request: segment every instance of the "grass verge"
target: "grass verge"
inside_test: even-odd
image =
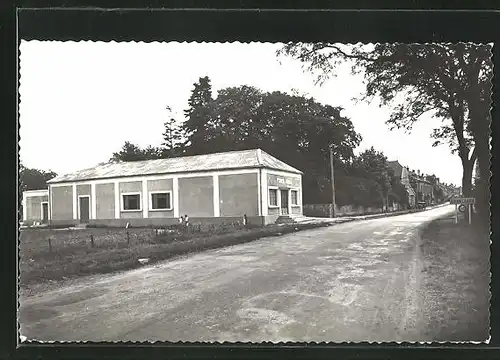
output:
[[[22,230],[20,238],[20,281],[22,287],[50,280],[60,280],[73,277],[131,269],[141,266],[137,259],[148,258],[150,264],[161,260],[165,260],[180,255],[244,243],[266,237],[277,236],[302,230],[311,229],[330,225],[326,223],[305,224],[273,225],[259,228],[241,229],[229,233],[208,235],[204,234],[194,234],[188,239],[184,236],[175,239],[170,236],[154,236],[154,230],[148,229],[105,229],[59,230],[50,229]],[[93,244],[88,240],[92,237]]]
[[[452,216],[432,221],[422,232],[420,248],[423,262],[421,282],[421,288],[422,305],[426,325],[425,334],[435,341],[485,341],[489,336],[489,291],[490,271],[489,260],[490,256],[489,237],[486,233],[478,231],[478,229],[465,223],[455,224]]]

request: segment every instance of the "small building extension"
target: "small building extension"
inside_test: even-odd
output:
[[[24,225],[32,225],[36,223],[45,224],[49,222],[49,192],[46,188],[41,190],[32,190],[23,192],[22,208],[23,222]]]

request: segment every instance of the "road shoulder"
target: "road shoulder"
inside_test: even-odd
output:
[[[486,234],[481,234],[473,227],[465,223],[455,224],[453,217],[448,216],[432,221],[422,230],[420,248],[422,264],[421,285],[422,314],[425,320],[426,327],[423,331],[425,336],[430,338],[434,341],[486,341],[489,336],[489,291],[490,269],[489,260],[490,256],[489,239]]]

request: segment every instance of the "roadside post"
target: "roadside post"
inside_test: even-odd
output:
[[[470,197],[468,198],[451,198],[450,200],[450,204],[454,204],[455,206],[455,222],[457,225],[458,221],[458,212],[465,212],[466,210],[466,205],[468,208],[468,221],[470,226],[471,222],[472,207],[475,203],[476,198]]]

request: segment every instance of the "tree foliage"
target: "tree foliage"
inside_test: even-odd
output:
[[[206,152],[210,151],[210,145],[207,143],[209,130],[213,128],[212,119],[212,91],[211,82],[208,76],[200,78],[198,82],[194,84],[194,87],[188,100],[188,108],[184,111],[186,119],[182,126],[182,130],[186,135],[186,140],[185,145],[188,150],[188,154],[192,154],[192,151],[198,149],[199,151]]]
[[[407,191],[405,186],[401,182],[401,178],[394,173],[393,169],[387,168],[389,179],[390,177],[390,189],[388,193],[388,200],[391,202],[395,202],[401,205],[405,206],[409,206],[409,195]]]
[[[329,170],[329,147],[332,146],[337,167],[342,167],[344,162],[349,160],[354,156],[353,151],[359,144],[361,137],[356,132],[350,120],[341,114],[342,108],[321,104],[311,98],[279,92],[264,92],[250,86],[222,89],[214,102],[213,110],[217,130],[210,135],[212,149],[219,151],[259,148],[304,172],[304,199],[311,201],[319,201],[331,198],[331,188]]]
[[[351,172],[355,177],[364,179],[370,181],[363,186],[369,185],[369,193],[370,205],[382,206],[386,204],[387,198],[391,189],[391,179],[388,168],[386,156],[381,152],[377,151],[372,147],[364,151],[354,158],[351,167]]]
[[[181,155],[183,152],[184,145],[183,142],[183,132],[181,127],[177,121],[174,117],[171,116],[165,121],[164,126],[163,141],[161,151],[163,157],[173,157]],[[170,106],[166,108],[170,113]]]
[[[23,191],[33,190],[48,189],[47,181],[57,176],[57,174],[51,170],[47,171],[25,167],[24,165],[20,164],[19,173],[20,190]]]
[[[164,157],[164,149],[152,146],[148,146],[144,149],[128,141],[126,141],[119,152],[115,152],[109,161],[113,162],[141,161],[146,160],[159,159]]]

